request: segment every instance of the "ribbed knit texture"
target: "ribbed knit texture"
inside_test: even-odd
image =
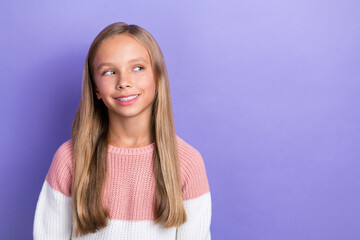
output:
[[[211,205],[211,197],[204,162],[200,153],[178,136],[177,137],[181,175],[182,193],[184,205],[189,220],[178,228],[163,229],[159,224],[154,224],[153,202],[155,187],[155,180],[153,172],[153,154],[155,143],[136,148],[122,148],[110,145],[108,147],[108,171],[105,183],[103,202],[110,212],[110,220],[108,226],[93,234],[89,234],[81,238],[71,238],[72,226],[71,186],[73,166],[71,139],[62,144],[55,153],[40,194],[35,213],[33,234],[35,240],[40,239],[171,239],[210,239]]]

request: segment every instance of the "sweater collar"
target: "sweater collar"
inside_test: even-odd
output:
[[[144,146],[133,148],[129,148],[117,147],[109,144],[108,147],[108,152],[116,154],[127,155],[138,155],[150,153],[154,151],[155,146],[155,142],[153,142],[149,144]]]

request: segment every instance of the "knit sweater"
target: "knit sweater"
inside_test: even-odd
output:
[[[122,148],[108,144],[108,169],[104,187],[103,204],[109,211],[110,216],[106,227],[96,232],[77,238],[72,237],[72,208],[71,187],[73,164],[71,138],[62,144],[55,153],[40,192],[36,207],[33,228],[33,236],[35,240],[67,240],[71,239],[96,240],[134,239],[145,240],[149,239],[160,240],[210,240],[211,206],[211,197],[204,162],[200,153],[193,147],[176,135],[179,157],[183,202],[188,220],[179,227],[164,228],[159,224],[155,224],[153,213],[153,200],[155,188],[155,178],[153,172],[153,153],[155,146],[155,142],[145,146],[134,148]]]

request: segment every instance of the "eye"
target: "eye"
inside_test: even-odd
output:
[[[106,74],[110,72],[115,73],[114,71],[110,70],[105,72],[104,71],[103,75],[113,75],[111,74]]]
[[[141,66],[137,66],[133,68],[135,69],[139,69],[137,70],[135,71],[140,71],[145,68]]]

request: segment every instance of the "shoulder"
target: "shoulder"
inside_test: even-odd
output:
[[[71,138],[60,145],[53,156],[52,161],[50,167],[46,176],[46,180],[49,184],[54,190],[58,191],[67,196],[71,196],[71,188],[72,172],[73,168],[72,164],[73,162]]]
[[[196,163],[196,162],[199,163],[199,161],[202,161],[202,157],[199,151],[192,146],[184,140],[177,135],[176,134],[177,144],[178,148],[179,156],[183,161],[190,161]]]
[[[181,174],[181,178],[183,193],[183,199],[186,200],[195,198],[200,196],[210,191],[204,161],[199,151],[194,147],[181,138],[177,134],[177,142],[180,170]]]
[[[70,163],[72,160],[72,144],[71,139],[69,139],[61,144],[56,151],[53,158],[53,161],[56,161],[56,163],[65,164],[70,164]]]

